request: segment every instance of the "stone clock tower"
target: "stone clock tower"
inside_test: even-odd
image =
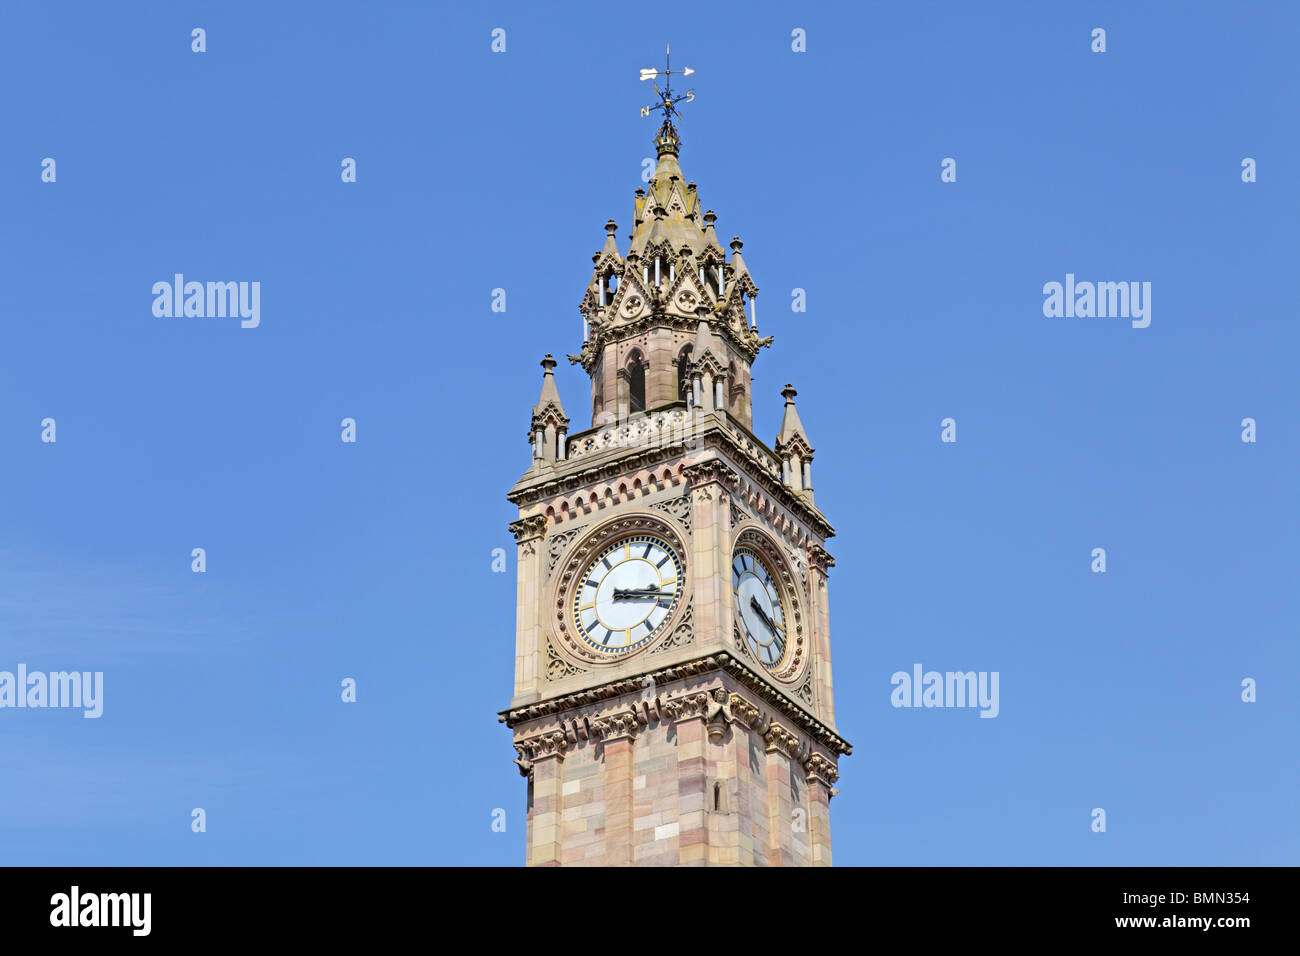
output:
[[[833,560],[823,546],[834,530],[814,503],[811,444],[796,412],[794,388],[785,386],[782,425],[771,447],[752,433],[751,366],[771,338],[759,337],[754,305],[758,291],[734,238],[727,256],[694,183],[686,181],[678,162],[680,139],[668,113],[655,141],[658,163],[647,189],[636,190],[629,247],[621,253],[612,219],[580,305],[584,335],[580,354],[568,356],[590,375],[591,428],[571,431],[547,355],[530,429],[532,464],[507,495],[520,514],[511,525],[518,547],[516,663],[513,700],[499,718],[511,728],[520,772],[527,780],[527,864],[532,865],[830,865],[829,809],[839,758],[852,750],[834,729],[827,581]]]

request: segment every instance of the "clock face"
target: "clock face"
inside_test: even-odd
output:
[[[775,580],[768,567],[756,552],[745,546],[736,549],[732,567],[733,588],[740,627],[751,650],[765,667],[775,668],[784,660],[787,645],[786,622],[783,603]]]
[[[600,652],[621,652],[642,645],[658,634],[672,615],[681,595],[681,562],[671,546],[655,535],[635,535],[610,545],[594,558],[583,573],[576,590],[573,607],[574,622],[580,637]]]

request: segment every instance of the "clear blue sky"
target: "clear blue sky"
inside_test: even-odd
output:
[[[0,158],[5,307],[0,329],[0,668],[103,670],[105,713],[0,710],[0,861],[9,864],[521,864],[524,788],[497,713],[511,697],[515,597],[508,489],[528,462],[527,424],[542,355],[579,349],[578,301],[611,215],[624,235],[653,130],[637,68],[659,64],[665,40],[696,73],[680,161],[761,286],[760,328],[777,339],[755,366],[756,432],[774,437],[788,380],[816,448],[816,500],[836,526],[831,602],[838,728],[853,743],[832,808],[835,861],[856,864],[1296,864],[1298,848],[1297,460],[1297,7],[1287,3],[697,5],[668,25],[640,5],[555,5],[14,3],[0,11],[4,146]],[[929,669],[999,671],[1001,714],[891,708],[889,675],[919,662]],[[261,281],[261,324],[153,317],[151,285],[178,272],[192,279]],[[1042,285],[1065,277],[1152,282],[1152,323],[1044,317]],[[556,379],[574,422],[584,424],[582,370],[562,364]],[[495,547],[512,551],[511,573],[490,572]],[[358,680],[358,703],[339,702],[340,679]],[[340,183],[342,157],[358,160],[358,183]],[[942,418],[957,419],[958,443],[939,442]],[[191,808],[207,810],[208,833],[190,833]],[[1091,808],[1107,809],[1108,833],[1090,832]],[[207,574],[190,572],[191,548],[207,549]],[[1107,549],[1108,573],[1090,573],[1092,548]],[[358,443],[339,441],[342,418],[357,419]],[[942,158],[958,160],[958,182],[940,183]],[[1242,157],[1258,161],[1258,183],[1240,181]],[[207,29],[207,53],[190,52],[192,27]],[[1258,420],[1258,443],[1240,441],[1242,418]],[[507,29],[507,53],[490,53],[492,28]],[[1258,703],[1239,700],[1244,677],[1258,680]],[[790,311],[791,289],[807,289],[807,313]],[[507,833],[490,831],[492,808],[507,809]],[[39,441],[43,418],[57,420],[57,443]],[[57,160],[57,182],[40,182],[42,158]],[[489,311],[495,287],[507,289],[507,313]],[[1089,51],[1096,26],[1107,29],[1107,53]],[[790,51],[793,28],[807,30],[807,53]]]

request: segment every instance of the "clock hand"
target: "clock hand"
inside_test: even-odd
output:
[[[752,608],[759,616],[775,637],[776,634],[776,626],[764,611],[755,598],[751,597],[750,603]]]
[[[660,591],[657,586],[652,588],[642,589],[615,589],[613,597],[616,600],[631,597],[657,597],[662,596],[665,592]]]

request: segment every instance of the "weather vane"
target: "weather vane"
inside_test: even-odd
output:
[[[688,76],[695,71],[691,68],[686,68],[676,71],[670,70],[670,47],[666,46],[666,65],[663,71],[650,68],[640,69],[640,80],[656,81],[657,77],[661,76],[665,77],[665,87],[661,91],[655,81],[654,89],[660,100],[659,104],[641,107],[641,117],[648,117],[652,111],[662,111],[664,115],[663,128],[673,129],[672,116],[679,115],[677,103],[690,102],[695,98],[693,88],[679,95],[675,95],[671,89],[671,75]]]

